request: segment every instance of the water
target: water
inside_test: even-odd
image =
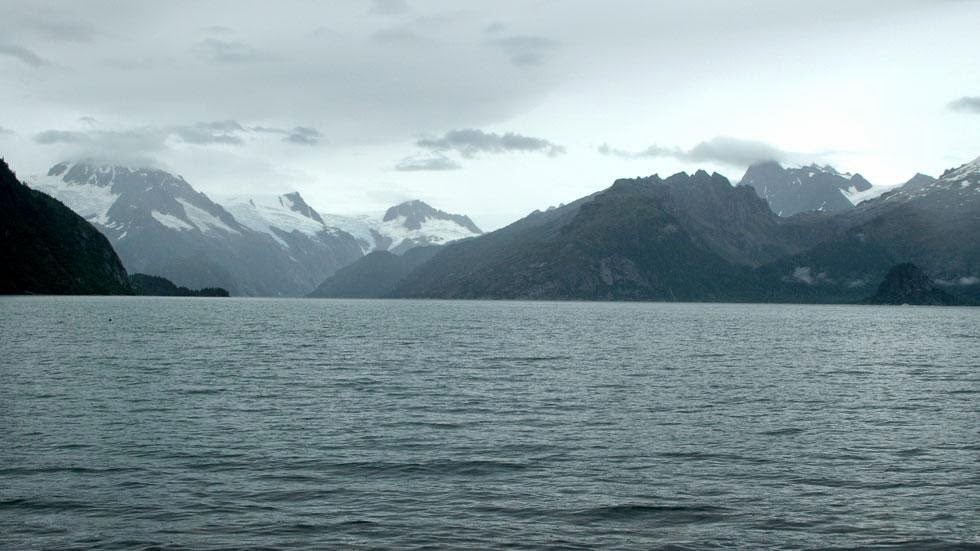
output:
[[[595,548],[850,548],[874,545],[914,549],[980,546],[980,309],[827,307],[821,306],[105,298],[1,298],[0,314],[0,546],[11,548]]]

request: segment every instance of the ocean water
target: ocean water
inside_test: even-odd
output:
[[[544,549],[609,548],[651,549],[826,548],[980,548],[980,309],[751,305],[108,298],[0,298],[0,547],[13,549],[472,548]]]

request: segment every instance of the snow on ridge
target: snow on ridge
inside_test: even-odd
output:
[[[944,180],[958,181],[963,180],[979,173],[980,173],[980,156],[978,158],[955,169],[943,176]]]
[[[266,196],[230,197],[221,201],[222,206],[241,224],[253,230],[271,235],[282,245],[287,245],[275,232],[273,228],[285,233],[290,233],[297,231],[312,237],[323,231],[331,231],[332,229],[292,209],[292,202],[281,195],[270,195]]]
[[[217,217],[200,208],[193,205],[182,198],[176,198],[177,202],[181,204],[190,223],[205,233],[216,229],[231,233],[239,234],[238,231],[230,227]]]
[[[180,231],[186,231],[195,229],[195,226],[188,223],[175,216],[159,212],[155,210],[151,210],[151,216],[158,222],[166,227]]]
[[[83,184],[67,182],[57,176],[44,176],[30,176],[26,182],[29,187],[47,194],[61,201],[72,210],[90,222],[104,225],[108,223],[108,211],[120,195],[113,193],[111,186],[100,186],[93,183],[87,183]]]
[[[852,205],[857,205],[865,201],[876,198],[896,188],[901,186],[901,184],[889,186],[873,186],[866,190],[862,191],[857,190],[856,186],[851,186],[846,189],[841,189],[840,192]]]
[[[456,222],[450,220],[435,218],[428,218],[422,223],[420,229],[416,230],[405,228],[406,216],[398,216],[397,218],[378,224],[376,230],[383,235],[392,239],[391,248],[395,248],[407,241],[423,242],[435,244],[443,244],[453,241],[477,235]]]

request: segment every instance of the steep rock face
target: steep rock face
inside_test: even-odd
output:
[[[866,301],[871,304],[888,305],[956,305],[959,301],[948,293],[938,288],[932,280],[914,264],[904,263],[895,266],[889,271],[873,296]]]
[[[128,294],[132,292],[125,269],[108,240],[83,218],[55,199],[20,183],[5,161],[0,158],[0,294]]]
[[[417,267],[432,257],[440,247],[413,247],[400,255],[385,251],[373,251],[351,265],[341,269],[322,283],[310,296],[318,298],[373,298],[386,297]]]
[[[759,196],[767,201],[772,211],[781,216],[791,216],[800,212],[813,211],[835,212],[852,209],[855,202],[854,198],[871,189],[872,185],[859,174],[852,175],[839,173],[831,167],[814,165],[798,168],[785,168],[775,162],[763,162],[750,166],[741,180],[740,184],[754,189]]]
[[[337,230],[326,231],[321,235],[308,235],[290,228],[273,228],[269,224],[256,229],[253,219],[246,225],[224,208],[197,191],[181,177],[157,169],[104,165],[89,162],[65,163],[54,165],[46,176],[33,180],[32,186],[58,197],[91,222],[111,240],[127,268],[134,272],[158,274],[181,286],[193,288],[222,287],[237,295],[296,296],[305,294],[338,268],[356,260],[362,253],[353,237]],[[308,206],[298,197],[284,199],[290,205],[283,210],[308,220]]]
[[[557,209],[536,213],[512,225],[482,237],[451,244],[413,271],[392,294],[409,297],[649,300],[744,300],[759,294],[751,267],[765,260],[797,250],[793,236],[781,237],[777,219],[752,192],[735,189],[721,176],[699,172],[693,175],[679,174],[665,180],[657,177],[617,181],[611,188]]]

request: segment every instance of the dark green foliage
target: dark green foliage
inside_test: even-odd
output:
[[[0,158],[0,294],[128,294],[132,292],[126,272],[107,238],[84,219],[50,196],[31,189],[19,182],[5,161]]]
[[[129,276],[132,287],[136,294],[146,296],[200,297],[229,297],[228,291],[224,289],[215,287],[209,287],[196,290],[189,289],[186,287],[176,285],[167,279],[162,277],[143,274],[133,274]]]

